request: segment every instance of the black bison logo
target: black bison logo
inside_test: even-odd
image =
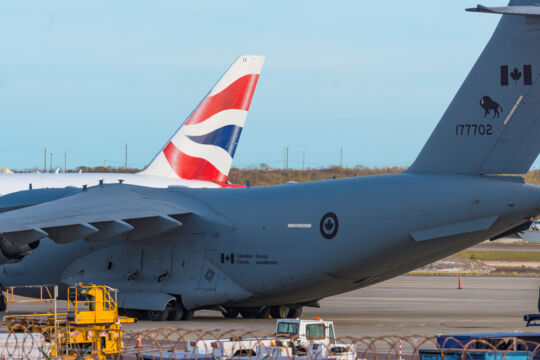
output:
[[[503,111],[502,107],[488,96],[483,96],[480,100],[480,106],[484,109],[485,113],[484,119],[485,118],[486,118],[488,114],[493,110],[493,114],[492,118],[495,118],[495,116],[499,117],[501,111],[502,113]]]

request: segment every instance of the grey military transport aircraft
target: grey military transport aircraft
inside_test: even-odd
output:
[[[155,320],[190,318],[197,309],[220,309],[226,317],[299,316],[303,306],[315,306],[319,299],[377,283],[442,258],[486,239],[494,239],[526,229],[540,212],[540,187],[525,184],[522,177],[502,175],[526,173],[540,152],[540,10],[535,1],[513,1],[506,7],[476,7],[468,11],[503,14],[496,31],[412,166],[401,174],[353,178],[242,189],[193,189],[173,186],[163,189],[124,184],[107,184],[81,189],[41,189],[12,194],[0,199],[0,231],[4,245],[21,249],[33,244],[34,252],[12,264],[13,259],[4,258],[0,276],[2,286],[49,283],[65,286],[81,282],[104,284],[119,288],[119,305]]]

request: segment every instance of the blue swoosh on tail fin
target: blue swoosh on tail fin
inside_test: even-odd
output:
[[[199,136],[186,136],[191,140],[200,144],[219,146],[229,153],[233,157],[235,152],[242,129],[243,128],[238,126],[232,125],[228,125],[213,131],[207,134]]]

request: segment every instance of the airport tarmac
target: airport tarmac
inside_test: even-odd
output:
[[[474,332],[526,330],[522,318],[524,314],[538,312],[537,306],[540,282],[540,278],[530,277],[491,277],[479,276],[462,278],[463,290],[457,290],[458,281],[456,276],[420,276],[404,275],[373,286],[322,300],[320,309],[312,308],[305,308],[302,318],[314,318],[319,315],[324,319],[335,321],[337,336],[371,336],[404,334],[409,335],[431,335],[439,333],[463,333]],[[180,327],[188,329],[211,329],[226,330],[237,329],[274,331],[275,319],[225,319],[217,311],[198,311],[194,320],[178,322],[164,322],[140,321],[135,324],[126,324],[125,329],[134,331],[153,328],[170,327]],[[25,311],[37,311],[34,304],[24,304]],[[536,328],[528,328],[529,332]],[[60,303],[59,308],[65,307]]]
[[[535,328],[525,328],[522,318],[525,313],[537,313],[540,278],[528,277],[462,277],[463,290],[457,290],[457,276],[418,276],[404,275],[373,286],[322,300],[320,309],[312,308],[305,308],[302,318],[313,318],[320,315],[323,319],[335,321],[337,336],[375,336],[388,334],[431,335],[438,333],[462,333],[492,331],[535,330]],[[156,322],[144,321],[127,326],[128,329],[141,329],[157,327],[176,326],[192,329],[225,329],[239,328],[253,330],[261,329],[271,332],[274,328],[275,320],[245,319],[224,319],[216,311],[199,311],[193,321],[175,322]]]

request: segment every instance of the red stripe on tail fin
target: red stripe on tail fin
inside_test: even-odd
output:
[[[225,183],[228,176],[223,174],[209,162],[201,158],[192,157],[182,152],[170,141],[167,146],[164,148],[163,153],[165,156],[171,167],[180,178],[194,180],[203,180],[221,183]]]
[[[250,74],[239,78],[222,91],[214,95],[205,98],[194,111],[185,123],[187,125],[199,124],[213,115],[224,110],[235,109],[248,111],[256,86],[259,76],[258,74]]]

